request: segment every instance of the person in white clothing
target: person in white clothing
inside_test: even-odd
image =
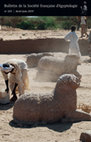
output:
[[[86,16],[81,16],[81,39],[84,35],[85,34],[88,38],[87,29],[87,20]]]
[[[16,101],[17,97],[16,95],[18,92],[20,96],[21,95],[24,94],[25,90],[30,90],[29,82],[29,78],[28,74],[27,65],[23,60],[17,59],[11,59],[2,64],[0,64],[0,68],[5,81],[6,87],[5,91],[8,93],[10,89],[13,96],[11,99],[11,101]]]
[[[88,38],[89,45],[88,52],[91,60],[91,32],[90,30]]]
[[[65,40],[68,41],[69,40],[70,41],[69,48],[69,54],[71,54],[76,55],[80,57],[81,55],[78,42],[78,37],[76,33],[75,34],[76,27],[74,26],[71,27],[71,32],[70,32],[65,36]]]

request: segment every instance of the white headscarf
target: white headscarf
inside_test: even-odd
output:
[[[8,64],[8,66],[3,66],[3,64],[0,64],[0,69],[5,72],[8,73],[14,68],[12,65]]]

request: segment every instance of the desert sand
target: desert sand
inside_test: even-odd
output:
[[[85,130],[91,130],[91,121],[84,121],[73,123],[68,123],[66,122],[62,123],[58,122],[53,124],[36,125],[36,124],[32,126],[24,126],[17,124],[16,124],[12,121],[13,119],[12,114],[13,116],[13,104],[9,104],[5,105],[0,105],[0,142],[80,142],[79,137],[80,139],[80,134]],[[89,56],[83,56],[81,57],[82,61],[81,65],[78,66],[78,70],[79,72],[82,76],[80,87],[77,90],[77,103],[78,109],[81,104],[87,105],[91,108],[91,62],[88,60],[90,59]],[[37,68],[33,68],[29,69],[30,89],[31,92],[50,92],[54,89],[56,82],[37,82],[35,79],[36,74],[37,72]],[[2,54],[0,56],[0,63],[1,63],[9,59],[14,58],[26,60],[26,54]],[[5,88],[4,80],[0,71],[0,89]],[[12,35],[9,37],[8,35],[7,38],[5,32],[9,33],[7,32],[9,31],[4,31],[3,39],[14,38]],[[40,30],[39,33],[37,31],[35,36],[39,38],[38,34],[42,33],[41,32]],[[41,31],[44,33],[48,33],[48,31]],[[54,35],[58,37],[59,35],[60,34],[56,32],[57,35]],[[17,32],[19,35],[19,31],[16,31],[14,32]],[[68,32],[67,31],[65,32],[64,30],[64,34]],[[20,31],[20,33],[23,33],[23,31]],[[33,31],[29,31],[29,32],[33,33]],[[1,31],[0,33],[0,38],[1,36]],[[50,36],[51,33],[47,35]],[[13,33],[14,31],[10,31]],[[26,30],[27,34],[28,34],[28,30],[27,32]],[[77,34],[80,35],[80,33]],[[91,114],[91,109],[90,111]]]

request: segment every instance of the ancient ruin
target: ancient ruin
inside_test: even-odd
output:
[[[76,75],[70,74],[65,74],[61,76],[60,76],[58,80],[55,88],[53,92],[51,93],[46,94],[42,93],[41,94],[35,93],[28,93],[20,96],[20,97],[15,103],[13,111],[13,115],[14,121],[18,122],[27,123],[29,124],[37,122],[38,123],[42,122],[51,123],[58,121],[74,121],[87,120],[91,120],[91,115],[82,111],[78,110],[77,109],[77,98],[76,89],[79,87],[80,83],[80,79],[75,76]]]
[[[33,53],[27,56],[26,62],[29,68],[36,67],[37,67],[39,61],[41,57],[48,56],[52,56],[52,53],[47,53],[49,52],[45,53],[47,52],[43,53]]]
[[[60,75],[65,74],[73,74],[80,78],[81,78],[81,76],[79,72],[77,71],[77,67],[79,64],[80,60],[78,56],[74,55],[67,55],[63,58],[64,57],[60,58],[62,57],[48,56],[43,57],[39,60],[38,67],[38,71],[36,76],[36,80],[41,81],[57,81],[57,79],[58,79]]]

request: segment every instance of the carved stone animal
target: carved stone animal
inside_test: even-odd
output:
[[[58,57],[47,56],[43,57],[39,60],[38,67],[38,71],[36,76],[36,80],[40,81],[44,80],[42,81],[57,81],[57,79],[58,79],[60,75],[65,74],[74,74],[78,77],[81,78],[81,76],[77,70],[77,66],[79,65],[79,57],[75,55],[68,55],[63,58],[60,57],[56,58]]]
[[[28,54],[26,61],[27,64],[29,68],[36,67],[37,67],[38,63],[40,59],[41,58],[45,56],[52,56],[52,53],[33,53],[29,55]]]
[[[14,121],[29,124],[37,122],[37,123],[41,122],[52,123],[61,120],[72,121],[87,120],[91,120],[91,116],[89,114],[82,111],[78,111],[76,110],[77,106],[77,97],[76,90],[79,86],[80,84],[80,80],[74,75],[70,74],[67,74],[60,76],[58,80],[55,88],[53,92],[48,94],[42,94],[33,93],[21,95],[20,97],[15,103],[13,111],[13,115]]]

